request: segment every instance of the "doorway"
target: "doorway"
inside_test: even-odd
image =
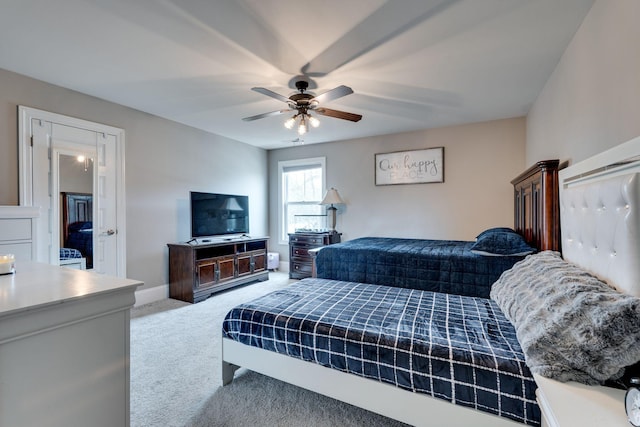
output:
[[[20,205],[41,207],[36,239],[36,260],[57,265],[61,264],[61,256],[68,249],[79,251],[84,260],[90,261],[86,266],[99,273],[123,277],[126,273],[126,246],[124,179],[124,133],[122,129],[31,108],[19,106]],[[78,203],[71,208],[84,209],[81,218],[69,217],[69,203]],[[69,247],[69,233],[73,233],[77,248]],[[70,197],[71,194],[82,194],[82,198]],[[73,225],[66,222],[76,219]]]

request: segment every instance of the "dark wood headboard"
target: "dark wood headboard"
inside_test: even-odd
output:
[[[559,188],[558,171],[560,167],[559,160],[547,160],[538,162],[511,181],[514,187],[514,230],[523,235],[528,244],[540,250],[561,251],[559,201]]]

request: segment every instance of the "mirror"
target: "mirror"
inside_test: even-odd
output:
[[[61,153],[58,157],[59,182],[58,186],[59,212],[58,218],[60,218],[59,231],[60,264],[70,267],[83,268],[89,269],[93,268],[93,192],[94,160],[88,155],[70,155]]]

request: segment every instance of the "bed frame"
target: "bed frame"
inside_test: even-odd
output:
[[[536,163],[511,181],[514,188],[514,230],[522,235],[530,246],[534,247],[541,251],[546,250],[560,251],[560,234],[558,178],[558,172],[561,167],[559,160],[544,160]]]
[[[222,374],[223,386],[233,381],[234,372],[241,366],[257,372],[415,426],[439,425],[456,426],[514,426],[522,424],[507,419],[472,409],[452,404],[444,400],[403,390],[393,386],[342,372],[273,352],[252,347],[222,338]],[[637,182],[633,188],[623,182],[617,192],[630,195],[621,206],[625,209],[629,205],[628,216],[622,216],[634,234],[621,236],[602,233],[583,238],[580,249],[575,249],[577,240],[571,232],[563,233],[563,245],[570,260],[605,278],[612,270],[610,258],[615,252],[616,262],[613,270],[622,270],[620,275],[631,274],[637,279],[640,263],[636,262],[638,255],[638,214],[634,210],[640,208],[639,186]],[[568,190],[579,185],[584,189],[593,181],[640,171],[640,137],[567,169],[561,176],[560,197],[572,197],[576,192]],[[592,221],[600,219],[599,215],[591,215],[580,219],[580,229],[594,230]],[[620,289],[640,296],[639,281],[635,279],[634,286],[626,283],[620,285]],[[593,252],[593,248],[603,247],[604,242],[610,242],[606,254],[599,253],[579,256],[586,245],[588,252]],[[569,216],[566,207],[563,211],[564,229],[571,230],[568,224],[578,220]],[[608,194],[613,192],[612,188],[597,187],[598,194]],[[627,249],[629,245],[635,245],[635,252],[623,255],[621,247]],[[609,209],[614,210],[620,207],[619,199]],[[595,211],[602,208],[603,204],[596,204]],[[618,237],[625,241],[618,244]]]
[[[624,293],[640,296],[640,217],[640,138],[636,138],[561,171],[559,175],[560,186],[562,239],[563,257],[598,276]],[[561,425],[628,425],[624,409],[624,391],[601,386],[589,386],[572,382],[563,383],[534,374],[538,387],[536,393],[543,420],[543,426],[555,427]]]
[[[640,136],[561,171],[560,176],[561,216],[563,258],[579,265],[624,293],[640,297]]]

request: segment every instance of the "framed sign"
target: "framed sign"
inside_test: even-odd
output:
[[[440,183],[444,182],[444,147],[433,148],[418,150],[387,153],[379,154],[375,154],[375,185],[381,185],[406,184],[427,183]]]

